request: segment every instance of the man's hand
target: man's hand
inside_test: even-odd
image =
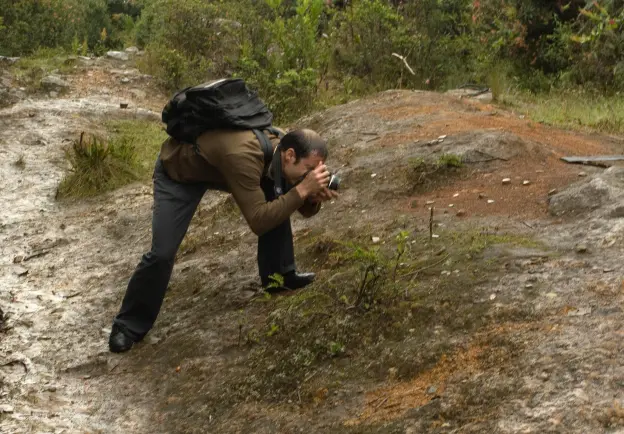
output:
[[[308,173],[308,175],[296,186],[296,190],[303,199],[306,199],[311,196],[319,193],[327,188],[330,178],[330,174],[324,164],[320,164],[315,169]]]
[[[339,194],[333,190],[329,190],[328,188],[324,188],[324,189],[317,193],[309,195],[307,199],[309,202],[316,204],[338,198]]]

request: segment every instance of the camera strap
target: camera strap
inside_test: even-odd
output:
[[[281,150],[281,145],[278,145],[275,150],[272,161],[271,166],[272,173],[274,181],[274,191],[277,198],[285,193],[283,183],[282,171]]]

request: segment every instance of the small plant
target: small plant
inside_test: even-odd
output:
[[[344,345],[340,343],[333,341],[329,343],[329,355],[332,357],[336,357],[343,353],[344,353],[345,349]]]
[[[462,167],[462,157],[458,155],[454,154],[443,154],[438,158],[437,165],[440,168],[450,168],[452,167],[457,168]]]
[[[275,273],[269,276],[270,282],[268,286],[267,284],[267,289],[276,288],[274,289],[280,288],[284,286],[284,278],[280,273]]]

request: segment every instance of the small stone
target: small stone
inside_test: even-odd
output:
[[[577,175],[580,177],[586,177],[587,175],[587,173],[585,172],[581,172]]]
[[[576,309],[571,309],[567,314],[567,316],[583,316],[591,314],[592,310],[591,308],[580,308]]]
[[[505,178],[502,180],[502,184],[505,185],[507,185],[511,183],[511,179],[509,178]]]
[[[454,206],[454,204],[449,204],[449,206],[448,204],[449,208],[453,208]]]
[[[23,262],[24,256],[20,255],[13,257],[13,263],[15,264]]]
[[[447,136],[447,135],[442,135],[438,137],[438,140],[443,140],[448,137]]]
[[[124,77],[121,79],[121,83],[125,84],[130,83],[130,79],[126,77]]]
[[[455,193],[453,196],[453,198],[459,197],[459,193]]]
[[[559,296],[555,293],[551,292],[549,293],[548,293],[545,295],[549,298],[555,298]]]
[[[375,173],[371,174],[371,178],[375,178],[377,175],[378,174]]]
[[[531,184],[532,183],[528,180],[524,180],[523,182],[523,186],[524,185],[526,186]]]
[[[22,277],[27,275],[29,271],[28,269],[21,267],[17,267],[14,271],[14,272],[18,277]]]
[[[53,98],[57,98],[58,96],[58,92],[54,91],[51,91],[49,94],[50,97]]]
[[[427,394],[432,395],[436,393],[438,389],[437,386],[430,386],[427,390]]]
[[[120,103],[120,108],[123,109],[127,109],[128,107],[128,103]]]
[[[439,238],[439,235],[435,234],[434,235],[433,233],[432,238]]]
[[[491,299],[489,300],[493,300],[496,299],[496,294],[491,294],[489,298]]]
[[[540,378],[544,381],[547,381],[549,378],[549,374],[547,372],[543,372],[540,374]]]
[[[1,406],[0,404],[0,414],[5,413],[12,413],[14,412],[14,408],[10,405],[6,404],[2,404]]]
[[[90,379],[91,377],[91,375],[84,375],[82,378],[86,380],[86,379]]]
[[[61,231],[62,230],[65,230],[66,228],[66,226],[63,222],[60,226]]]
[[[111,51],[107,52],[107,57],[117,60],[126,61],[130,60],[129,59],[129,57],[128,53],[116,51]]]
[[[495,201],[490,199],[490,200],[487,201],[488,204],[492,204],[496,202]]]
[[[135,54],[139,52],[139,50],[136,46],[132,46],[127,48],[126,47],[125,52],[132,54]]]
[[[588,249],[586,245],[584,244],[578,244],[575,249],[576,249],[576,252],[580,254],[587,253],[588,251]]]
[[[484,193],[479,193],[478,196],[479,199],[484,199],[486,197]]]
[[[551,196],[557,193],[558,192],[557,189],[553,189],[548,192],[548,196]]]
[[[375,243],[375,244],[380,242],[380,238],[378,237],[372,237],[372,242]]]
[[[457,211],[456,216],[458,217],[462,217],[466,215],[466,211],[463,209],[461,209]]]
[[[603,272],[606,273],[611,273],[615,271],[615,269],[611,268],[607,268],[603,269]]]
[[[427,200],[426,205],[432,205],[436,202],[434,201],[428,201]]]
[[[535,286],[531,284],[530,284],[526,284],[525,287],[527,289],[531,289]]]

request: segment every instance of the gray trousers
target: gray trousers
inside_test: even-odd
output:
[[[158,158],[153,176],[154,190],[154,203],[152,221],[152,243],[150,251],[143,255],[130,280],[119,312],[113,322],[135,341],[141,340],[153,326],[161,307],[170,280],[176,254],[187,231],[192,218],[203,196],[208,189],[208,185],[203,183],[184,184],[174,181],[166,174],[162,162]],[[287,220],[259,238],[257,256],[259,272],[262,281],[265,285],[270,274],[277,273],[284,274],[295,270],[294,251],[290,219]],[[261,185],[267,201],[275,199],[272,180],[263,179]]]

